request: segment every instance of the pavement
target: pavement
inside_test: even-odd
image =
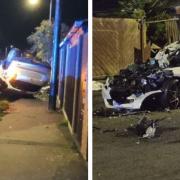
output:
[[[20,99],[10,103],[10,108],[7,113],[0,122],[0,180],[87,180],[87,168],[86,164],[78,152],[70,134],[66,123],[61,113],[56,113],[48,112],[47,103],[36,99],[29,98],[27,99]]]

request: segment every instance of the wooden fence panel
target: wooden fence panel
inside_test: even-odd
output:
[[[127,67],[127,65],[134,63],[135,49],[140,49],[140,35],[139,24],[136,20],[132,19],[124,19],[104,18],[94,18],[93,21],[93,77],[96,77],[109,75],[113,75],[118,73],[120,69]],[[146,42],[146,38],[144,38],[145,40]]]

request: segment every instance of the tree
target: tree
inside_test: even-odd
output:
[[[134,18],[138,19],[144,17],[146,17],[147,20],[160,19],[165,17],[169,14],[166,13],[167,8],[168,8],[176,2],[175,0],[170,0],[172,1],[166,0],[119,0],[94,0],[94,4],[93,8],[96,16],[102,16],[128,18]],[[109,6],[109,4],[113,4],[113,6]],[[108,7],[106,6],[108,3]]]
[[[28,37],[27,39],[28,43],[32,45],[31,49],[32,51],[32,52],[36,54],[36,58],[44,62],[50,62],[50,60],[52,53],[52,48],[53,40],[52,42],[53,33],[52,28],[53,30],[53,26],[51,22],[47,20],[43,20],[40,25],[40,26],[35,28],[35,32]]]
[[[41,25],[35,28],[35,32],[33,33],[28,37],[27,38],[28,43],[33,46],[31,48],[32,52],[36,54],[36,58],[40,61],[46,62],[50,64],[51,64],[52,55],[53,39],[53,24],[48,20],[44,20],[39,24]],[[65,37],[65,36],[69,30],[69,28],[66,24],[62,23],[61,28],[61,39]]]

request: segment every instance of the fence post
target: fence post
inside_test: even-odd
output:
[[[59,81],[60,85],[59,92],[60,103],[59,106],[60,104],[60,109],[64,108],[63,107],[64,101],[64,97],[65,81],[65,73],[66,65],[67,61],[66,63],[67,53],[67,45],[66,43],[61,47],[60,52],[60,58],[61,56],[59,67],[60,73],[59,71],[60,76],[59,79],[60,77]]]
[[[76,105],[79,103],[77,103],[79,99],[79,93],[81,81],[82,65],[82,59],[83,43],[83,37],[81,34],[79,38],[79,43],[77,49],[77,57],[75,67],[76,67],[75,70],[75,84],[74,95],[73,110],[72,123],[72,127],[74,131],[75,133],[76,131],[76,127],[78,118],[77,120],[76,117],[77,119],[76,115],[76,111],[77,113],[80,107]]]
[[[140,44],[141,58],[140,62],[137,63],[142,63],[144,60],[144,25],[145,21],[143,16],[142,19],[140,21]]]

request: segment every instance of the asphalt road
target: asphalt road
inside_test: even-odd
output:
[[[179,109],[168,112],[163,112],[159,111],[150,112],[147,116],[154,120],[157,119],[166,118],[159,123],[159,136],[155,138],[151,139],[140,139],[136,134],[124,131],[128,128],[136,124],[137,124],[138,120],[145,114],[141,114],[121,117],[100,117],[94,116],[93,121],[94,130],[93,131],[93,176],[94,176],[93,180],[107,180],[111,179],[116,180],[179,180],[180,178],[180,109]],[[94,109],[102,106],[102,100],[94,93]]]

